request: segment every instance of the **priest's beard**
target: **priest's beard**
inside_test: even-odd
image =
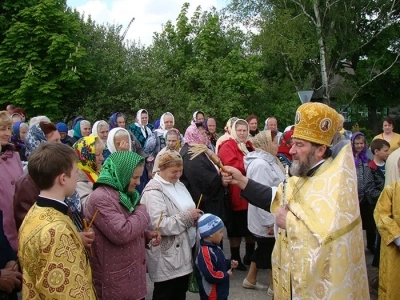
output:
[[[312,147],[310,152],[304,161],[299,160],[295,161],[294,160],[290,169],[290,174],[293,176],[302,177],[306,177],[311,168],[314,166],[314,159],[315,149],[316,148]]]

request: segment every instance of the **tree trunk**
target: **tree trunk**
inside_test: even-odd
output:
[[[377,135],[382,132],[382,128],[380,120],[378,119],[377,112],[377,108],[372,106],[368,106],[367,108],[368,110],[368,122],[370,125],[374,136]]]
[[[320,61],[321,75],[323,94],[323,102],[328,105],[330,105],[330,94],[328,78],[326,62],[326,51],[325,47],[324,38],[322,34],[322,28],[321,17],[320,17],[318,1],[314,0],[314,10],[316,25],[317,36],[319,37],[318,41],[320,56]]]

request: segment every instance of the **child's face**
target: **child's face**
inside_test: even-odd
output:
[[[223,237],[223,228],[218,231],[214,233],[209,237],[211,242],[214,244],[220,244],[221,241]]]
[[[388,146],[384,146],[379,150],[375,150],[375,156],[378,156],[376,157],[382,160],[385,160],[386,161],[389,155],[389,148]]]

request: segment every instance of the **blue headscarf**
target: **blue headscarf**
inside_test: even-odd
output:
[[[73,128],[74,131],[73,136],[74,137],[78,139],[82,138],[83,137],[81,131],[81,121],[83,120],[81,120],[77,122]]]
[[[353,154],[355,161],[355,165],[356,167],[360,165],[360,164],[364,164],[368,163],[367,151],[368,149],[366,143],[365,135],[363,133],[359,132],[354,132],[351,138],[351,142]],[[362,151],[356,157],[356,152],[354,144],[355,142],[355,138],[362,136],[364,139],[364,147]]]
[[[57,130],[61,133],[61,132],[68,133],[68,129],[67,125],[65,123],[61,122],[57,123],[56,126]],[[67,143],[66,142],[68,139],[68,134],[67,134],[64,139],[61,139],[62,144],[63,143]]]
[[[25,145],[24,141],[21,140],[20,133],[20,125],[25,122],[19,121],[13,124],[11,140],[18,150],[24,147]]]
[[[111,129],[119,127],[118,124],[117,119],[122,116],[123,118],[123,114],[119,112],[115,112],[114,115],[113,113],[109,119],[109,127],[110,131]]]

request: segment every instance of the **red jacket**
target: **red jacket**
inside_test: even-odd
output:
[[[227,166],[231,166],[237,168],[244,175],[246,175],[244,164],[244,155],[237,145],[236,141],[231,138],[222,143],[219,148],[218,154],[223,164]],[[244,198],[240,197],[241,189],[237,186],[229,185],[228,190],[229,188],[230,197],[233,211],[247,210],[248,206],[248,202]],[[254,151],[254,147],[250,141],[246,141],[246,145],[250,151]]]

